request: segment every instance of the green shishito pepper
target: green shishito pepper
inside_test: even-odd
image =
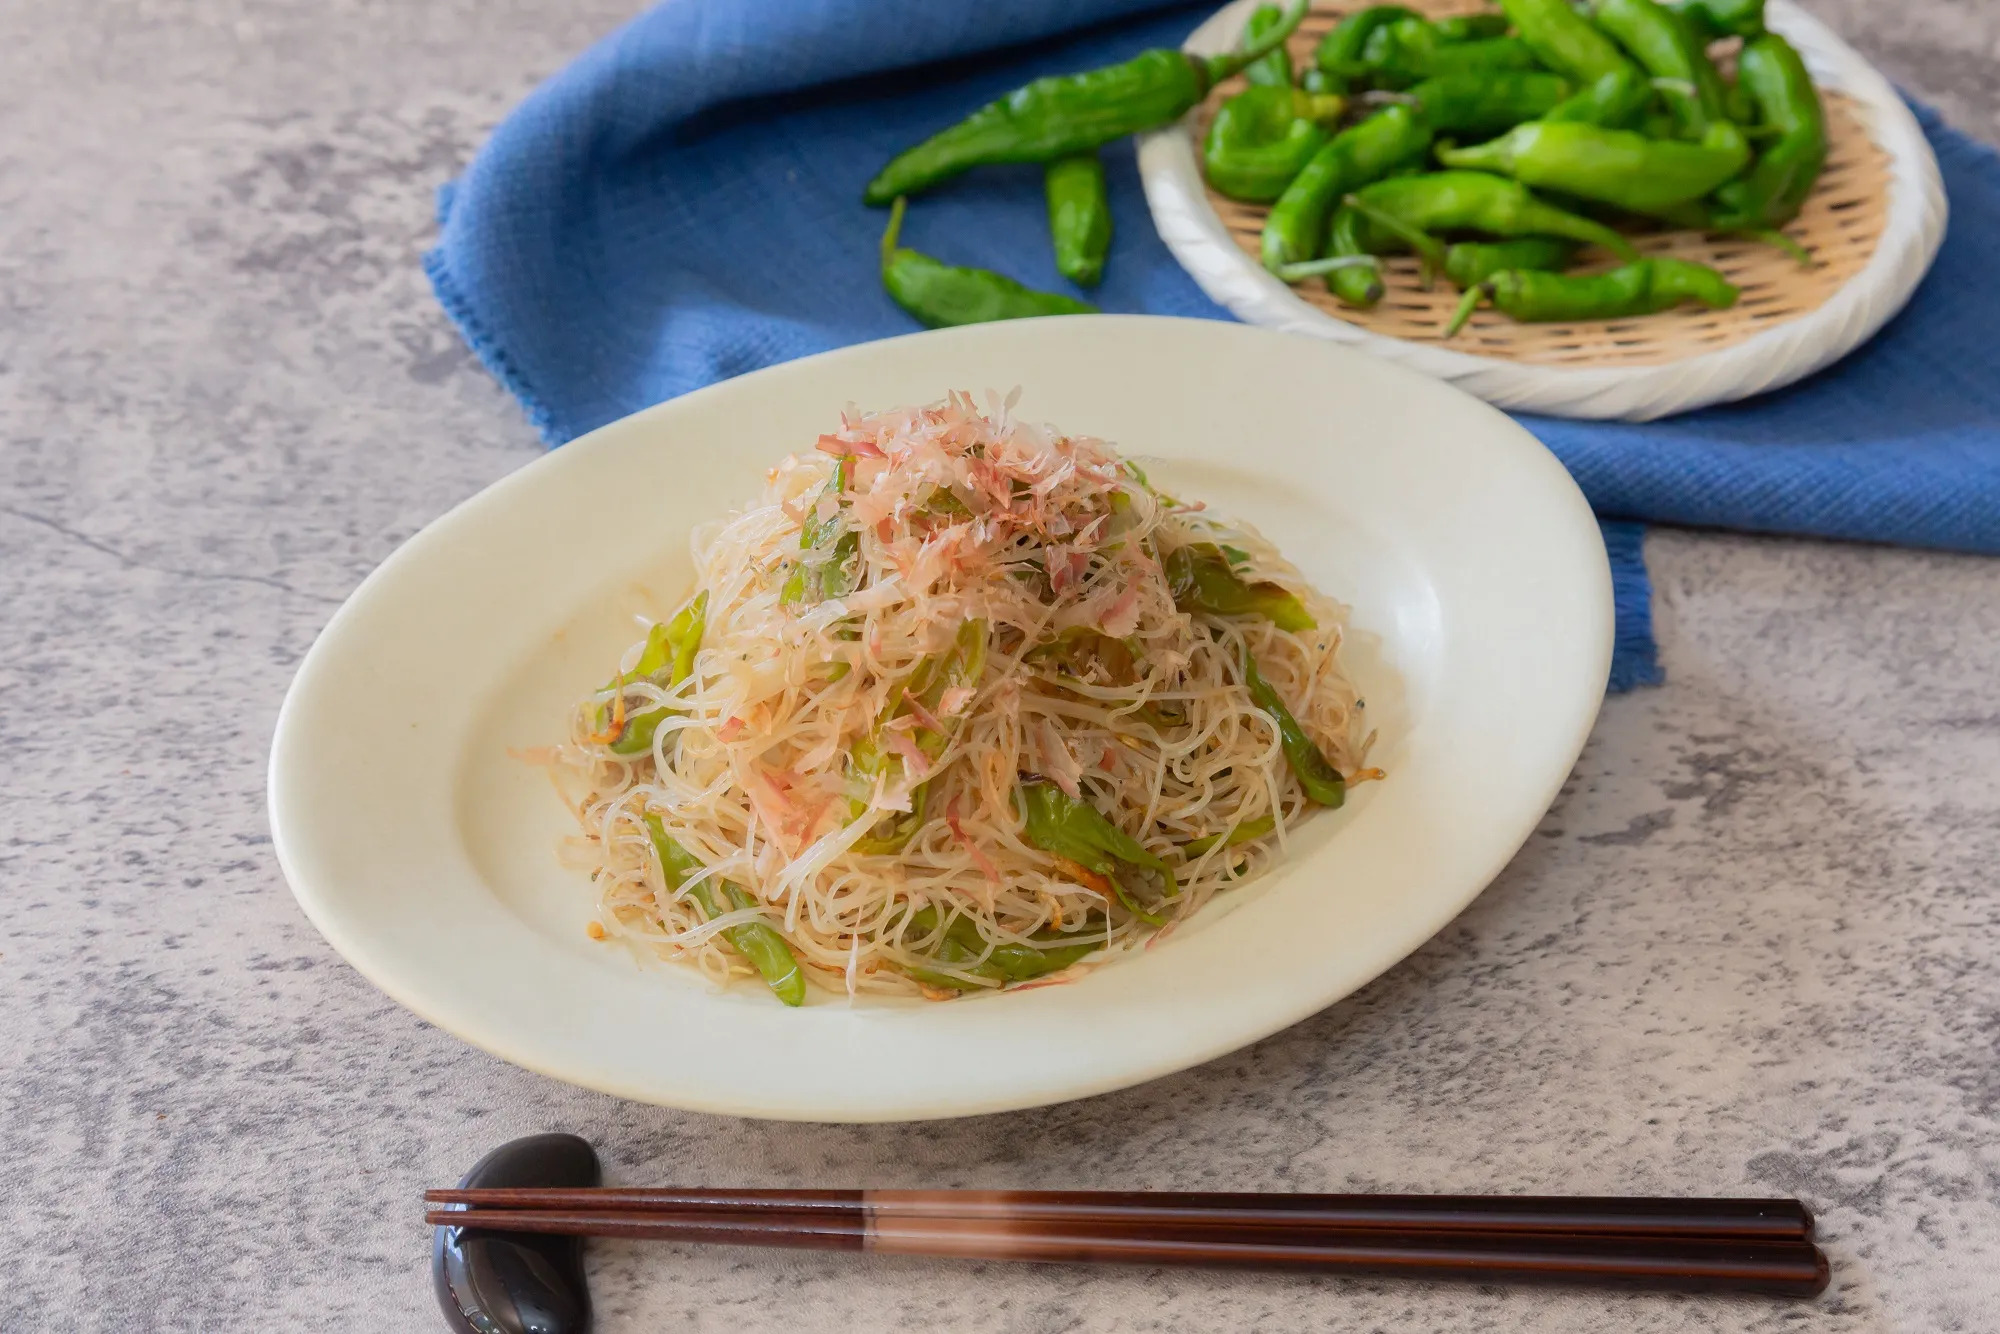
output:
[[[1500,134],[1526,121],[1538,119],[1555,109],[1569,96],[1571,84],[1560,75],[1534,71],[1498,71],[1486,74],[1449,74],[1426,79],[1407,91],[1429,128],[1437,135],[1468,135],[1480,137]]]
[[[978,166],[1006,163],[1042,163],[1099,147],[1108,142],[1173,122],[1198,103],[1214,85],[1281,47],[1305,14],[1309,0],[1295,0],[1280,22],[1244,49],[1218,57],[1193,56],[1176,49],[1151,49],[1124,63],[1085,73],[1041,78],[974,112],[970,117],[896,156],[865,188],[865,203],[879,206],[921,191]]]
[[[1360,200],[1426,232],[1469,230],[1501,237],[1537,235],[1558,237],[1607,248],[1622,258],[1635,259],[1638,254],[1623,236],[1599,223],[1561,210],[1539,199],[1519,182],[1480,171],[1441,171],[1418,176],[1396,177],[1380,181],[1355,193]]]
[[[1645,113],[1651,102],[1654,90],[1648,81],[1635,69],[1628,67],[1610,71],[1553,108],[1541,119],[1549,121],[1573,121],[1619,128],[1629,127]]]
[[[1697,40],[1678,14],[1653,0],[1597,0],[1594,13],[1597,24],[1623,47],[1651,76],[1691,86],[1695,96],[1678,100],[1675,105],[1676,119],[1684,135],[1699,137],[1713,120],[1725,117],[1727,91],[1723,79],[1706,54],[1705,45]]]
[[[1749,159],[1748,141],[1732,121],[1713,121],[1699,142],[1653,140],[1634,132],[1575,122],[1529,122],[1486,144],[1465,148],[1441,148],[1436,155],[1446,166],[1496,172],[1528,185],[1616,206],[1638,214],[1655,215],[1701,198],[1740,172]]]
[[[1740,292],[1718,272],[1706,265],[1664,257],[1652,257],[1600,274],[1585,276],[1523,270],[1504,270],[1467,290],[1445,336],[1455,335],[1481,302],[1489,302],[1516,320],[1527,322],[1560,322],[1614,319],[1652,314],[1692,299],[1714,310],[1733,306]]]
[[[667,622],[656,623],[650,630],[640,658],[631,672],[613,682],[617,689],[634,680],[650,679],[671,689],[689,678],[704,633],[707,593],[702,591]],[[650,753],[659,726],[673,712],[663,705],[628,717],[608,746],[615,754],[632,755]]]
[[[1330,217],[1340,197],[1379,179],[1399,165],[1420,158],[1431,145],[1431,130],[1410,106],[1394,104],[1338,134],[1318,150],[1280,196],[1265,219],[1260,241],[1262,262],[1268,270],[1281,276],[1287,266],[1319,259]]]
[[[1345,305],[1359,309],[1373,308],[1385,295],[1386,287],[1378,265],[1344,267],[1328,273],[1326,279],[1328,290]],[[1330,257],[1345,258],[1368,255],[1361,214],[1344,204],[1335,213],[1329,231],[1328,253]]]
[[[1421,16],[1405,6],[1389,4],[1367,7],[1348,15],[1323,37],[1314,52],[1314,65],[1333,89],[1344,89],[1351,80],[1366,76],[1364,54],[1370,41],[1378,31],[1402,20],[1422,20]]]
[[[1748,173],[1716,190],[1714,225],[1723,228],[1777,228],[1794,219],[1823,169],[1828,154],[1824,115],[1820,98],[1797,52],[1784,38],[1769,33],[1746,42],[1738,57],[1738,80],[1755,103],[1760,122],[1778,130],[1778,138],[1764,149]]]
[[[961,623],[950,649],[943,656],[924,658],[901,685],[891,692],[877,732],[856,742],[848,755],[848,770],[854,780],[872,787],[891,762],[903,764],[881,741],[881,727],[910,711],[906,701],[914,699],[935,718],[945,692],[956,685],[976,687],[984,674],[988,645],[988,622],[974,618]],[[879,855],[899,853],[920,830],[926,819],[928,782],[924,780],[912,789],[911,812],[888,817],[889,831],[869,834],[852,845],[855,852]],[[920,726],[912,732],[913,743],[926,758],[934,761],[946,748],[950,736]],[[866,800],[850,798],[851,817],[864,817],[868,807]]]
[[[1218,110],[1205,136],[1203,150],[1205,174],[1211,186],[1230,198],[1252,202],[1275,201],[1329,138],[1323,126],[1337,121],[1345,104],[1340,95],[1308,93],[1286,86],[1252,87],[1228,99]]]
[[[1296,596],[1274,583],[1247,583],[1236,574],[1226,554],[1220,547],[1209,543],[1192,543],[1169,552],[1164,559],[1164,572],[1177,609],[1184,612],[1223,615],[1250,615],[1263,617],[1285,631],[1297,632],[1316,629],[1316,623]]]
[[[1349,196],[1348,207],[1357,218],[1373,229],[1376,242],[1382,234],[1392,237],[1420,255],[1424,266],[1424,284],[1427,290],[1435,274],[1441,272],[1460,289],[1474,285],[1505,269],[1558,270],[1566,267],[1580,247],[1577,242],[1557,237],[1527,236],[1496,242],[1457,242],[1448,246],[1419,229],[1355,196]]]
[[[802,1006],[805,996],[805,981],[799,965],[782,935],[765,921],[753,921],[726,927],[721,933],[724,939],[753,965],[779,1000],[789,1006]],[[671,837],[658,816],[648,814],[644,818],[669,891],[676,891],[707,868]],[[717,881],[710,877],[695,884],[688,892],[711,922],[726,913],[716,895]],[[735,911],[757,906],[757,900],[741,887],[729,882],[719,882],[720,890]]]
[[[1752,38],[1764,34],[1765,0],[1673,0],[1673,7],[1698,40],[1706,43],[1730,36]]]
[[[1501,0],[1501,5],[1520,37],[1532,48],[1543,65],[1586,85],[1618,69],[1632,69],[1631,63],[1607,36],[1571,7],[1570,0]]]
[[[1530,236],[1497,242],[1457,242],[1446,248],[1444,271],[1453,284],[1462,289],[1473,286],[1504,270],[1560,271],[1571,262],[1578,248],[1575,242],[1559,238]]]
[[[1535,53],[1520,37],[1501,37],[1455,42],[1443,41],[1434,25],[1422,19],[1405,18],[1378,29],[1369,39],[1360,63],[1360,73],[1369,82],[1381,88],[1403,88],[1422,79],[1460,73],[1492,73],[1534,70],[1540,66]]]
[[[1046,166],[1044,179],[1047,210],[1057,269],[1066,278],[1086,288],[1100,283],[1112,236],[1112,221],[1103,166],[1095,151],[1059,158]]]
[[[1433,23],[1440,40],[1450,43],[1496,38],[1507,34],[1511,24],[1504,14],[1482,14],[1460,15],[1437,19]]]
[[[1273,718],[1279,733],[1280,744],[1289,766],[1309,799],[1323,807],[1336,808],[1343,804],[1345,789],[1344,778],[1305,731],[1278,694],[1260,675],[1253,657],[1246,652],[1243,664],[1245,686],[1253,701]]]
[[[964,991],[990,989],[974,979],[985,979],[997,987],[1030,980],[1064,970],[1105,947],[1104,931],[1085,928],[1080,933],[1037,932],[1032,946],[1008,941],[989,946],[971,918],[955,916],[929,957],[957,971],[945,972],[919,967],[905,967],[905,973],[932,987]],[[904,934],[922,939],[938,931],[938,909],[928,905],[910,913]],[[1090,938],[1079,942],[1076,934],[1087,934]]]
[[[1446,253],[1444,245],[1421,229],[1355,195],[1348,195],[1344,202],[1344,208],[1353,212],[1358,218],[1357,228],[1364,238],[1362,243],[1374,247],[1377,253],[1385,253],[1396,245],[1410,249],[1420,256],[1423,288],[1429,291],[1437,274],[1444,270]]]
[[[947,265],[927,255],[897,245],[904,213],[904,200],[896,200],[881,244],[881,274],[884,287],[899,306],[928,327],[934,328],[1020,318],[1098,313],[1095,306],[1066,296],[1034,290],[1008,277],[988,270]]]
[[[1085,799],[1069,796],[1050,782],[1037,779],[1024,782],[1016,790],[1016,806],[1024,821],[1023,839],[1030,844],[1107,878],[1120,902],[1140,920],[1155,926],[1164,924],[1164,916],[1141,905],[1120,878],[1127,866],[1154,871],[1166,881],[1168,900],[1180,892],[1170,865],[1111,823]]]
[[[1294,81],[1292,63],[1283,41],[1277,46],[1245,67],[1242,75],[1251,86],[1290,86]],[[1239,45],[1244,48],[1256,47],[1269,35],[1285,23],[1285,11],[1276,4],[1262,4],[1254,11],[1246,22]]]

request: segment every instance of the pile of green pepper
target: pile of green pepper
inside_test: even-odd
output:
[[[1206,58],[1161,48],[1099,71],[1035,80],[897,156],[867,185],[866,202],[898,206],[883,247],[884,287],[913,316],[930,326],[1095,310],[1072,297],[1034,291],[996,272],[951,267],[895,245],[903,199],[986,163],[1043,163],[1050,230],[1059,272],[1084,288],[1100,281],[1113,230],[1098,150],[1111,140],[1176,122],[1223,80],[1242,73],[1246,86],[1221,103],[1201,146],[1207,181],[1222,195],[1270,206],[1260,242],[1263,264],[1284,282],[1323,279],[1342,302],[1364,308],[1385,295],[1377,256],[1413,249],[1469,297],[1458,324],[1482,298],[1518,319],[1614,318],[1659,310],[1683,297],[1725,305],[1735,290],[1711,269],[1694,275],[1683,261],[1643,268],[1620,223],[1703,228],[1762,239],[1811,260],[1781,229],[1795,217],[1826,162],[1825,122],[1818,94],[1793,47],[1764,27],[1762,0],[1498,0],[1498,10],[1434,20],[1396,3],[1349,11],[1296,71],[1285,47],[1309,0],[1254,11],[1237,52]],[[1618,277],[1565,274],[1584,246],[1602,247],[1627,264]],[[1708,52],[1711,42],[1742,37],[1736,82],[1725,79]]]

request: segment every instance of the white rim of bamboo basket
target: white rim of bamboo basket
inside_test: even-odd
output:
[[[1833,32],[1789,0],[1768,0],[1767,24],[1797,46],[1816,83],[1844,94],[1868,135],[1887,156],[1889,205],[1882,236],[1866,265],[1822,304],[1729,345],[1658,365],[1576,368],[1502,360],[1374,333],[1314,307],[1265,270],[1236,244],[1208,197],[1191,128],[1199,108],[1179,125],[1140,136],[1138,164],[1156,229],[1176,258],[1208,296],[1245,322],[1339,341],[1441,378],[1499,407],[1575,418],[1645,420],[1747,397],[1784,386],[1828,366],[1864,343],[1904,306],[1928,269],[1944,236],[1948,211],[1938,164],[1913,113],[1885,78]],[[1257,0],[1235,0],[1194,30],[1183,46],[1194,54],[1214,54],[1232,49]]]

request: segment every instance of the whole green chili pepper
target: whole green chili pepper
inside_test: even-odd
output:
[[[900,687],[890,694],[882,721],[883,725],[910,711],[906,701],[913,698],[935,718],[945,692],[955,686],[977,686],[984,673],[988,647],[988,625],[984,619],[975,618],[961,622],[951,648],[941,657],[924,658]],[[928,783],[925,779],[911,789],[911,812],[890,818],[889,833],[871,834],[851,845],[858,853],[882,855],[900,852],[919,831],[926,820]],[[855,779],[871,785],[885,770],[892,755],[882,746],[880,727],[875,734],[856,741],[848,754],[848,770]],[[913,743],[925,757],[934,760],[943,753],[950,737],[921,726],[913,731]],[[868,802],[850,798],[851,817],[858,819],[866,814]]]
[[[1553,236],[1605,247],[1624,258],[1636,258],[1637,252],[1623,236],[1599,223],[1564,211],[1539,199],[1517,181],[1480,172],[1446,171],[1379,181],[1356,192],[1360,199],[1426,232],[1471,230],[1502,237],[1534,235]]]
[[[1407,92],[1429,128],[1437,135],[1467,135],[1481,137],[1500,134],[1523,122],[1541,118],[1563,103],[1572,86],[1561,75],[1531,71],[1499,71],[1485,74],[1467,73],[1440,75],[1419,82]]]
[[[1268,815],[1241,822],[1229,831],[1226,838],[1220,834],[1208,835],[1194,839],[1182,845],[1182,850],[1188,857],[1197,857],[1217,846],[1238,846],[1267,836],[1275,830],[1276,823],[1273,817]]]
[[[1305,731],[1278,694],[1260,675],[1253,657],[1246,652],[1243,661],[1244,684],[1254,703],[1272,716],[1279,733],[1281,748],[1292,771],[1310,800],[1327,808],[1338,808],[1344,802],[1345,780]]]
[[[1549,111],[1542,119],[1552,121],[1575,121],[1618,128],[1630,127],[1647,109],[1654,93],[1650,83],[1635,69],[1628,67],[1605,74]]]
[[[1100,283],[1112,236],[1112,221],[1102,162],[1094,151],[1052,160],[1045,169],[1045,195],[1057,270],[1066,278],[1086,288]]]
[[[1574,10],[1567,0],[1501,0],[1502,7],[1519,35],[1531,47],[1545,66],[1586,85],[1616,70],[1631,68],[1631,63],[1605,34]]]
[[[1575,321],[1617,319],[1657,313],[1690,299],[1716,310],[1733,305],[1740,292],[1719,273],[1706,265],[1664,257],[1651,257],[1602,274],[1584,276],[1522,270],[1504,270],[1467,290],[1445,336],[1455,335],[1482,301],[1487,301],[1515,319],[1527,322]]]
[[[900,197],[894,206],[881,245],[881,271],[884,287],[899,306],[930,328],[1028,317],[1098,313],[1096,307],[1069,297],[1028,288],[1013,279],[988,270],[947,265],[929,256],[896,245],[905,211]]]
[[[1453,43],[1440,40],[1433,26],[1421,20],[1404,19],[1379,30],[1370,40],[1363,57],[1367,80],[1380,88],[1399,89],[1426,78],[1461,73],[1471,74],[1537,70],[1541,65],[1531,48],[1519,38],[1507,37]]]
[[[705,616],[708,594],[704,590],[667,622],[651,627],[646,646],[629,680],[664,675],[663,683],[670,689],[689,679],[705,629]],[[623,755],[650,753],[659,726],[672,712],[665,706],[627,718],[626,723],[608,747],[615,753]]]
[[[1699,137],[1712,121],[1726,116],[1724,82],[1706,53],[1704,43],[1697,41],[1678,15],[1654,0],[1596,0],[1594,13],[1597,24],[1614,39],[1654,78],[1675,80],[1692,86],[1695,96],[1678,100],[1674,108],[1682,133],[1689,137]]]
[[[1437,158],[1448,166],[1498,172],[1530,185],[1612,205],[1640,214],[1653,214],[1702,197],[1741,171],[1749,158],[1748,142],[1734,123],[1720,119],[1710,124],[1700,142],[1653,140],[1632,132],[1577,122],[1529,122],[1490,142],[1466,148],[1439,148]]]
[[[1120,880],[1121,863],[1155,871],[1167,882],[1167,899],[1178,895],[1178,885],[1170,865],[1111,823],[1086,800],[1069,796],[1048,781],[1030,780],[1018,786],[1014,799],[1024,822],[1022,837],[1030,844],[1108,878],[1119,901],[1139,919],[1157,927],[1165,918],[1139,904]]]
[[[1354,194],[1349,194],[1344,201],[1344,207],[1352,211],[1366,224],[1362,229],[1362,243],[1384,246],[1383,238],[1387,237],[1415,252],[1420,257],[1423,289],[1428,291],[1445,265],[1446,253],[1444,245],[1420,228]]]
[[[1319,149],[1283,192],[1266,217],[1261,235],[1261,258],[1267,270],[1280,275],[1285,267],[1319,258],[1329,220],[1337,201],[1345,194],[1377,180],[1396,166],[1419,158],[1430,147],[1431,132],[1412,108],[1395,104],[1341,132]]]
[[[1294,82],[1291,60],[1285,45],[1281,43],[1266,54],[1250,63],[1243,71],[1244,78],[1250,85],[1289,86]],[[1285,11],[1276,4],[1262,4],[1254,11],[1246,22],[1239,46],[1254,47],[1284,23]]]
[[[1273,582],[1247,583],[1238,576],[1222,548],[1210,543],[1192,543],[1169,551],[1163,563],[1165,576],[1178,610],[1221,615],[1259,615],[1284,630],[1295,632],[1316,628],[1316,623],[1296,596]]]
[[[1378,265],[1342,267],[1326,274],[1327,289],[1346,306],[1359,309],[1370,309],[1381,300],[1387,290]],[[1335,212],[1330,228],[1328,252],[1333,257],[1353,257],[1367,254],[1362,216],[1353,208],[1343,205]]]
[[[1499,37],[1506,35],[1511,25],[1505,14],[1489,13],[1453,16],[1435,20],[1433,24],[1440,39],[1447,42],[1459,42]]]
[[[1092,149],[1125,136],[1171,123],[1197,104],[1217,82],[1238,72],[1282,45],[1306,12],[1308,0],[1294,0],[1281,22],[1243,50],[1212,57],[1191,56],[1177,49],[1151,49],[1121,64],[1085,73],[1041,78],[974,112],[970,117],[896,156],[868,185],[863,196],[869,205],[881,205],[928,188],[976,166],[1002,163],[1043,162]]]
[[[721,933],[724,939],[754,966],[779,1000],[789,1006],[801,1006],[805,997],[805,981],[799,965],[783,936],[765,921],[754,921],[727,927]],[[644,817],[668,890],[677,891],[690,879],[705,872],[706,866],[670,837],[658,816],[649,814]],[[758,906],[757,900],[740,886],[706,878],[687,891],[710,921],[726,913],[713,889],[717,884],[735,911]]]
[[[1473,286],[1503,270],[1560,271],[1571,262],[1578,247],[1575,242],[1560,238],[1529,236],[1498,242],[1457,242],[1447,248],[1443,267],[1449,280],[1461,289]]]
[[[1422,19],[1413,10],[1401,5],[1387,4],[1368,7],[1348,15],[1322,38],[1314,53],[1315,68],[1330,82],[1332,91],[1343,91],[1351,80],[1365,76],[1364,52],[1370,40],[1378,30],[1403,19]]]
[[[1672,6],[1688,25],[1694,36],[1705,44],[1729,36],[1749,38],[1761,35],[1765,30],[1764,22],[1765,0],[1671,0]]]
[[[1265,86],[1249,88],[1224,102],[1209,126],[1203,147],[1205,173],[1210,184],[1229,198],[1264,203],[1277,199],[1329,137],[1323,125],[1337,121],[1345,101],[1336,94],[1313,95],[1290,87]]]
[[[1823,170],[1827,154],[1825,120],[1820,98],[1796,50],[1781,36],[1766,33],[1745,43],[1738,57],[1738,81],[1754,101],[1761,121],[1779,130],[1778,138],[1766,147],[1748,173],[1716,190],[1714,225],[1726,228],[1778,228],[1794,218]]]

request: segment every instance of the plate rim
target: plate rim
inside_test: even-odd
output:
[[[1791,0],[1768,0],[1768,26],[1796,44],[1818,80],[1854,98],[1865,128],[1890,157],[1890,209],[1883,234],[1867,264],[1818,308],[1723,348],[1648,367],[1566,368],[1501,360],[1383,335],[1339,319],[1303,300],[1234,244],[1208,199],[1192,135],[1192,111],[1180,123],[1140,136],[1138,155],[1142,183],[1156,229],[1176,260],[1210,298],[1248,324],[1314,336],[1362,349],[1452,383],[1500,408],[1583,419],[1644,421],[1775,390],[1824,368],[1860,347],[1906,305],[1936,256],[1948,223],[1948,207],[1938,162],[1913,113],[1886,78],[1826,25]],[[1183,43],[1190,53],[1213,54],[1230,49],[1258,0],[1233,0],[1201,23]]]
[[[593,439],[642,427],[700,396],[741,391],[742,382],[795,373],[808,362],[822,365],[853,357],[892,355],[881,349],[915,340],[978,338],[990,326],[916,333],[839,348],[745,374],[640,410],[527,462],[452,506],[387,555],[337,608],[302,659],[277,714],[265,791],[274,853],[300,908],[335,952],[380,991],[418,1017],[487,1054],[561,1082],[646,1104],[764,1120],[818,1123],[916,1122],[1022,1110],[1118,1091],[1206,1063],[1263,1040],[1350,996],[1408,958],[1463,912],[1519,853],[1562,788],[1593,729],[1605,696],[1601,686],[1572,715],[1564,763],[1551,769],[1533,803],[1534,812],[1504,849],[1496,839],[1492,854],[1445,908],[1438,906],[1414,943],[1353,979],[1298,989],[1293,1004],[1259,1011],[1259,1017],[1167,1055],[1047,1096],[936,1099],[936,1105],[912,1109],[775,1107],[616,1077],[580,1077],[576,1069],[522,1050],[518,1041],[448,1019],[328,913],[293,845],[293,741],[326,653],[376,593],[424,555],[450,521],[504,490],[535,486],[536,474],[577,456]],[[1247,325],[1185,317],[1117,315],[1089,322],[1115,337],[1117,324],[1182,326],[1215,337],[1297,341],[1295,336]],[[1608,560],[1579,576],[1596,587],[1590,670],[1600,682],[1608,675],[1615,626]],[[1518,423],[1484,404],[1503,428],[1533,444],[1558,491],[1595,538],[1597,525],[1580,490],[1548,448]],[[1427,378],[1399,366],[1391,373],[1421,382]],[[1453,387],[1427,380],[1427,389],[1453,394]],[[1362,356],[1344,348],[1336,356]]]

